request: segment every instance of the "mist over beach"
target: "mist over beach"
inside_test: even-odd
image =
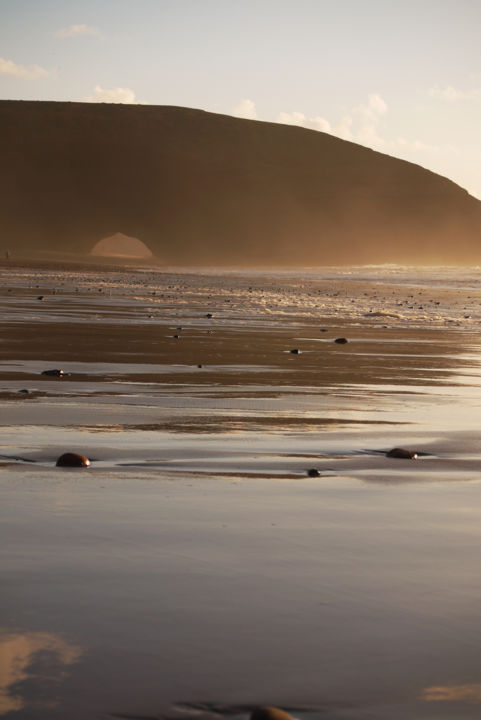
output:
[[[481,236],[479,7],[473,2],[316,2],[141,1],[0,2],[0,565],[0,717],[21,720],[475,720],[480,707],[481,393]]]

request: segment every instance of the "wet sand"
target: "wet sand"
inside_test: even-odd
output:
[[[89,267],[75,270],[0,268],[1,341],[0,504],[5,591],[1,594],[0,714],[28,718],[247,716],[250,705],[269,704],[291,709],[299,718],[478,718],[481,684],[479,673],[480,454],[478,429],[481,406],[480,351],[481,292],[445,283],[435,286],[313,274],[152,272]],[[84,454],[93,461],[88,469],[55,468],[57,457],[68,451]],[[406,447],[420,454],[416,461],[385,457],[392,447]],[[42,375],[48,369],[63,369],[62,378]]]

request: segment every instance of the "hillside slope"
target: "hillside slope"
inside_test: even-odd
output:
[[[161,261],[180,264],[311,264],[404,262],[481,262],[481,203],[452,182],[422,168],[325,134],[289,126],[252,121],[176,107],[16,101],[0,101],[0,247],[24,255],[48,252],[88,253],[100,238],[119,232],[141,239]]]

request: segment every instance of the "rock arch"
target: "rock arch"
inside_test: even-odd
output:
[[[152,258],[153,254],[149,247],[140,239],[126,235],[120,232],[117,232],[113,234],[102,238],[94,245],[90,251],[91,255],[99,257],[108,257],[132,259],[145,259]]]

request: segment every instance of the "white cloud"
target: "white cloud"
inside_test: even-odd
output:
[[[377,94],[370,94],[368,97],[368,106],[369,110],[377,115],[382,115],[386,113],[388,109],[386,102]]]
[[[373,122],[374,123],[363,123],[356,132],[355,141],[363,145],[376,149],[386,149],[386,141],[380,136],[377,124]]]
[[[368,96],[365,102],[353,108],[336,122],[331,122],[321,116],[309,117],[298,111],[289,113],[281,112],[277,117],[277,122],[304,127],[330,133],[342,139],[357,143],[385,153],[398,154],[413,158],[418,154],[454,153],[456,148],[448,147],[443,148],[425,143],[417,139],[411,140],[401,137],[391,140],[384,138],[383,124],[388,112],[388,104],[380,95],[372,93]]]
[[[95,36],[100,37],[101,35],[99,28],[82,24],[73,24],[66,28],[62,28],[54,33],[55,37],[60,38],[67,38],[81,36]]]
[[[342,139],[352,141],[353,139],[353,118],[349,115],[344,115],[333,129],[332,133]]]
[[[379,94],[369,94],[366,102],[353,108],[350,112],[341,117],[340,121],[333,125],[332,133],[342,139],[354,142],[376,149],[386,149],[387,145],[380,132],[380,128],[383,118],[388,112],[388,106],[385,100]]]
[[[125,88],[119,87],[111,89],[104,89],[98,85],[94,89],[94,95],[89,97],[84,98],[84,102],[111,103],[116,103],[133,104],[137,103],[134,91],[129,88]]]
[[[241,118],[254,120],[257,119],[257,113],[256,109],[255,104],[252,100],[246,98],[241,100],[237,106],[233,109],[232,114],[237,117]]]
[[[387,114],[388,108],[387,104],[377,93],[368,95],[367,103],[362,104],[352,110],[353,115],[357,118],[359,123],[363,125],[369,126],[371,134],[374,128],[374,127],[378,125],[382,116]],[[368,132],[367,126],[365,132]]]
[[[430,89],[428,93],[430,97],[443,100],[450,102],[454,102],[462,100],[481,100],[481,89],[475,89],[468,91],[464,91],[458,90],[452,86],[448,86],[441,88],[437,86]]]
[[[320,116],[311,117],[307,117],[301,112],[294,111],[290,113],[283,112],[279,113],[276,122],[283,124],[293,125],[303,127],[309,129],[330,133],[331,131],[331,125],[326,119]]]
[[[367,102],[354,108],[340,119],[338,123],[334,124],[322,116],[307,117],[303,112],[295,111],[290,113],[282,112],[277,116],[277,122],[304,127],[310,129],[330,133],[343,139],[352,141],[378,148],[384,147],[385,143],[377,130],[382,117],[388,112],[388,106],[384,99],[378,94],[369,94]]]
[[[37,65],[33,65],[26,67],[0,57],[0,74],[9,75],[15,77],[35,79],[48,76],[49,72],[43,68]]]

